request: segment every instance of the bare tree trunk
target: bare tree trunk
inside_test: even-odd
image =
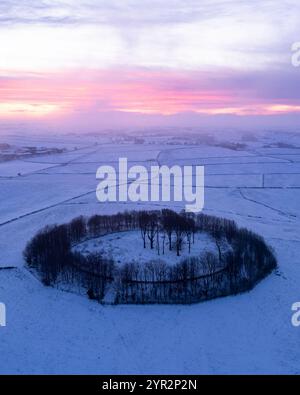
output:
[[[163,233],[163,256],[165,253],[165,233]]]
[[[222,262],[222,255],[220,245],[218,240],[216,239],[215,243],[216,241],[217,250],[218,248],[219,261]]]
[[[172,235],[170,232],[168,236],[169,242],[169,251],[173,250],[172,249]]]

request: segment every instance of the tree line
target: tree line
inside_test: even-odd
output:
[[[168,209],[159,211],[133,211],[109,215],[97,215],[87,218],[82,216],[74,219],[68,224],[48,226],[37,233],[27,245],[24,251],[24,257],[28,266],[37,272],[45,285],[69,284],[86,293],[92,299],[103,300],[108,287],[112,287],[115,297],[115,303],[191,303],[250,290],[259,281],[269,274],[277,265],[276,259],[272,250],[265,242],[262,237],[244,228],[238,228],[234,221],[204,214],[178,213]],[[78,252],[73,252],[72,247],[81,242],[115,232],[129,231],[130,230],[138,231],[144,248],[156,249],[157,259],[142,264],[133,259],[121,267],[117,266],[113,259],[107,259],[99,253],[86,256]],[[218,253],[208,252],[186,258],[174,265],[169,265],[164,262],[161,256],[165,254],[167,248],[175,251],[179,257],[184,241],[190,253],[198,231],[208,233],[215,241]],[[221,245],[224,240],[231,246],[226,253],[222,253]]]

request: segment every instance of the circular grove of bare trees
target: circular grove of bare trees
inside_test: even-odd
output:
[[[91,298],[103,302],[107,302],[107,293],[114,296],[109,299],[109,303],[135,303],[139,304],[152,303],[192,303],[251,290],[255,285],[278,266],[272,250],[266,243],[262,237],[244,228],[238,228],[234,221],[222,218],[201,214],[179,213],[166,209],[159,211],[133,211],[109,215],[97,215],[87,218],[80,216],[67,224],[48,226],[37,233],[27,245],[24,251],[24,257],[28,266],[37,273],[45,285],[55,285],[68,284],[81,289]],[[136,261],[134,255],[131,261],[124,263],[121,267],[117,266],[113,258],[106,258],[99,252],[86,255],[74,251],[73,247],[85,240],[96,238],[115,232],[120,232],[134,230],[140,233],[140,242],[144,248],[156,249],[158,258],[143,264]],[[209,252],[197,255],[191,253],[197,232],[204,232],[210,235],[215,242],[217,253]],[[166,264],[160,257],[166,253],[166,249],[172,250],[180,257],[183,244],[187,246],[189,255],[173,265]],[[230,247],[224,252],[221,247],[224,242]]]

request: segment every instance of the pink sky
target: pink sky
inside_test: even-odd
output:
[[[293,67],[291,60],[291,45],[300,38],[296,34],[299,23],[300,8],[297,1],[267,1],[258,9],[256,2],[222,1],[187,1],[184,6],[178,0],[171,0],[167,8],[165,2],[159,0],[138,2],[134,0],[121,2],[87,1],[70,1],[44,2],[44,7],[39,7],[36,1],[28,1],[25,6],[9,0],[1,3],[0,9],[1,35],[5,44],[0,62],[0,122],[38,120],[45,123],[55,121],[85,124],[91,122],[96,127],[101,127],[104,117],[115,113],[112,125],[134,124],[134,118],[143,119],[151,124],[151,118],[166,124],[171,119],[181,119],[181,123],[192,124],[205,118],[219,119],[225,116],[229,120],[237,118],[241,125],[250,119],[265,118],[266,126],[271,119],[292,122],[300,112],[300,68]],[[109,127],[109,118],[104,124]]]

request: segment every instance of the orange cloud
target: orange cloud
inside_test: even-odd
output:
[[[53,113],[58,113],[60,109],[58,105],[54,104],[44,103],[37,103],[33,104],[29,103],[9,102],[0,103],[0,116],[5,118],[10,117],[16,118],[21,117],[43,117]]]

